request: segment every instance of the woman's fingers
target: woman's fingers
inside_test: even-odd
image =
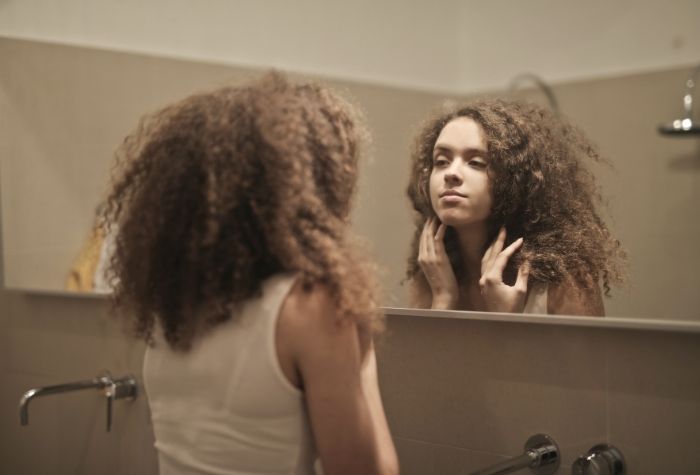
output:
[[[426,239],[426,243],[427,255],[433,257],[435,256],[435,246],[434,241],[435,241],[434,237],[436,232],[435,227],[436,217],[431,217],[429,221],[427,230]]]
[[[440,223],[436,232],[433,239],[435,247],[439,249],[443,249],[444,247],[444,239],[447,227],[444,223]]]
[[[504,249],[496,256],[493,262],[491,269],[496,272],[501,276],[511,256],[522,246],[523,242],[523,238],[519,238]]]
[[[503,249],[505,243],[506,237],[506,231],[505,227],[501,227],[497,236],[496,240],[495,240],[491,258],[494,260]]]
[[[493,250],[494,245],[493,241],[486,250],[482,259],[482,273],[483,275],[488,268],[490,262],[490,258]]]
[[[501,227],[497,236],[487,249],[482,260],[482,275],[486,273],[493,265],[496,258],[501,251],[503,247],[505,240],[506,236],[506,232],[505,227]]]
[[[521,265],[518,271],[518,275],[514,286],[524,291],[527,291],[527,287],[529,274],[530,270],[530,264],[527,260],[521,264]]]
[[[421,236],[419,247],[419,256],[427,257],[430,249],[430,242],[432,239],[432,231],[431,233],[432,225],[432,217],[427,219],[424,225],[423,230]]]
[[[512,243],[505,249],[498,254],[493,258],[491,264],[482,273],[482,277],[480,281],[482,285],[489,284],[499,284],[503,283],[503,273],[511,256],[522,246],[523,238],[520,238]]]
[[[526,261],[520,265],[515,282],[512,286],[507,284],[503,280],[503,273],[510,259],[524,243],[523,238],[519,238],[504,249],[492,259],[492,264],[482,276],[480,280],[481,291],[490,311],[517,312],[522,312],[524,307],[530,270],[530,264]]]
[[[426,247],[425,243],[426,239],[426,235],[427,231],[426,230],[428,226],[428,222],[427,220],[423,227],[419,242],[419,246],[418,255],[419,262],[425,255],[426,251]]]
[[[432,294],[431,308],[440,309],[451,309],[456,306],[459,296],[459,288],[450,262],[444,248],[444,239],[447,227],[436,217],[430,217],[425,223],[420,237],[418,263],[430,287]]]
[[[419,259],[430,261],[434,260],[436,253],[436,246],[438,242],[438,233],[440,236],[439,245],[442,245],[442,241],[445,232],[443,228],[441,232],[442,222],[438,226],[439,220],[435,217],[429,217],[423,228],[419,245]]]

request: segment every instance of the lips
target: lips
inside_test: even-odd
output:
[[[454,190],[447,190],[439,194],[440,198],[453,196],[454,197],[460,197],[465,198],[468,196],[466,195],[458,192]]]

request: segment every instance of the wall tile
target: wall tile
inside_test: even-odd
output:
[[[401,475],[436,475],[440,472],[433,471],[433,446],[426,443],[398,437],[394,437],[394,441],[400,465],[400,471]]]
[[[105,316],[105,302],[69,297],[38,296],[11,292],[0,292],[12,313],[3,313],[2,322],[6,330],[2,336],[6,341],[2,391],[0,391],[0,414],[1,440],[10,442],[0,444],[0,471],[10,473],[95,474],[108,475],[157,474],[157,463],[147,401],[141,378],[141,369],[144,345],[125,336],[120,325]],[[115,401],[112,432],[106,433],[106,401],[98,390],[88,390],[36,399],[30,404],[30,426],[20,428],[17,407],[20,396],[29,388],[92,378],[106,369],[115,377],[133,374],[139,383],[139,397],[133,401]]]
[[[0,466],[0,472],[11,474],[28,474],[69,473],[54,469],[67,460],[66,454],[62,452],[57,442],[67,434],[62,433],[61,423],[60,405],[52,404],[47,400],[35,400],[29,406],[29,426],[20,426],[18,406],[20,398],[27,389],[52,383],[45,378],[29,375],[17,374],[5,371],[2,376],[2,391],[0,391]],[[76,461],[72,457],[69,463]]]
[[[432,445],[434,457],[433,473],[441,475],[462,475],[484,469],[507,459],[507,457],[493,453],[476,451],[439,445]]]
[[[396,436],[443,445],[505,455],[519,454],[527,438],[536,433],[548,433],[559,443],[565,461],[570,461],[594,444],[606,438],[605,345],[598,330],[516,324],[512,323],[406,317],[390,317],[388,325],[390,336],[378,349],[380,377],[389,421]]]
[[[698,443],[700,436],[700,335],[612,331],[608,337],[610,349],[609,442],[618,447],[627,461],[630,473],[642,475],[663,473],[684,474],[697,473],[700,462]]]

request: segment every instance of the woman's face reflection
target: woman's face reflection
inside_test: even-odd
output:
[[[458,227],[484,222],[489,216],[492,205],[490,178],[488,172],[487,147],[482,127],[473,119],[466,117],[461,117],[451,121],[443,128],[436,141],[433,152],[433,161],[430,179],[430,195],[432,207],[441,222],[451,226]]]

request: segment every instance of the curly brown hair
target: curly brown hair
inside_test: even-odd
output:
[[[132,321],[136,334],[150,342],[156,320],[162,327],[166,341],[174,349],[187,350],[198,334],[235,316],[236,305],[261,293],[263,279],[280,272],[296,272],[305,292],[321,284],[335,301],[340,319],[348,319],[373,332],[383,327],[378,307],[378,286],[372,265],[348,233],[350,204],[356,187],[358,161],[366,133],[356,109],[327,88],[315,83],[293,83],[280,73],[272,72],[257,80],[238,87],[231,86],[191,96],[142,119],[137,129],[125,139],[118,151],[115,178],[102,215],[103,222],[116,233],[114,253],[109,264],[115,309]]]
[[[588,162],[608,164],[584,133],[557,114],[531,103],[498,99],[482,99],[438,114],[428,119],[417,135],[412,151],[412,170],[407,192],[413,206],[418,213],[407,273],[408,279],[423,277],[417,259],[420,236],[426,220],[435,214],[430,201],[429,184],[433,161],[433,148],[440,133],[446,124],[456,118],[469,117],[483,128],[489,160],[488,170],[494,202],[489,219],[489,245],[501,226],[506,226],[510,242],[519,237],[524,237],[523,247],[509,265],[509,276],[525,260],[530,263],[530,281],[557,284],[571,278],[585,289],[602,283],[606,295],[610,295],[610,285],[624,282],[625,254],[618,240],[613,237],[598,210],[602,203],[601,194]],[[458,280],[464,274],[458,248],[456,231],[449,227],[445,236],[445,247]],[[423,278],[414,280],[419,287],[427,287]]]

